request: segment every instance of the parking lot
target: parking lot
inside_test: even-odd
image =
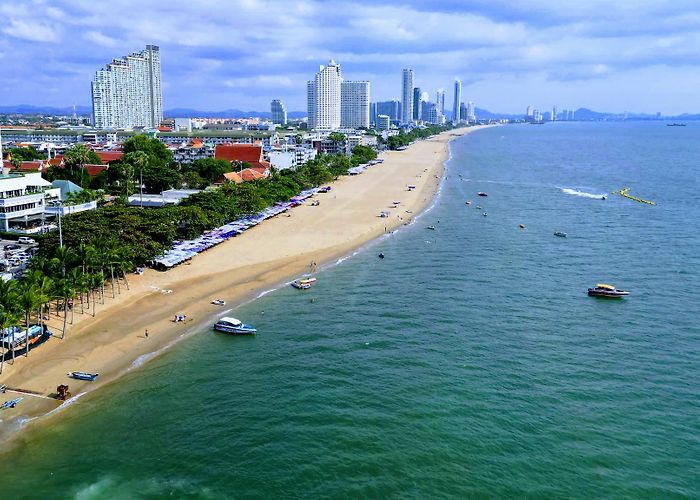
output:
[[[36,243],[31,244],[21,243],[17,241],[4,239],[0,239],[0,276],[4,279],[9,279],[12,277],[18,277],[26,268],[30,258],[39,249]]]

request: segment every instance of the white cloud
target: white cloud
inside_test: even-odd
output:
[[[116,47],[119,43],[117,39],[108,36],[98,31],[87,31],[83,36],[84,40],[90,41],[104,47]]]
[[[2,29],[2,32],[15,38],[36,42],[58,42],[61,38],[57,28],[44,22],[36,22],[29,20],[10,18]]]

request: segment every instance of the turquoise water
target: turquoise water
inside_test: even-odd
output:
[[[698,166],[700,162],[700,125],[669,128],[660,123],[575,123],[500,127],[477,132],[455,141],[442,190],[433,209],[410,226],[369,246],[339,265],[323,271],[309,293],[283,288],[237,310],[235,315],[258,326],[256,338],[236,338],[204,331],[123,378],[123,382],[79,399],[54,425],[29,432],[24,442],[0,461],[1,498],[135,498],[361,497],[384,498],[482,497],[663,498],[700,496],[700,334]],[[628,299],[616,301],[587,298],[585,289],[600,280],[633,291]],[[654,208],[613,195],[604,201],[562,190],[601,195],[626,186],[639,196],[659,202]],[[553,237],[554,230],[567,232],[568,238]],[[488,191],[488,198],[477,198],[476,191]]]

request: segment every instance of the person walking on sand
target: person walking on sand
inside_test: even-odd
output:
[[[145,338],[148,338],[149,334],[148,336],[148,330],[146,327],[145,332]]]

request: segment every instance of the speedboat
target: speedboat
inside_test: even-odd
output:
[[[427,229],[434,230],[436,229],[434,225],[429,225],[431,226],[427,226]]]
[[[483,192],[478,192],[477,195],[483,197],[487,197],[488,195],[487,193]]]
[[[236,334],[254,334],[258,331],[252,325],[244,324],[239,320],[235,318],[231,317],[222,317],[214,326],[215,330],[227,333]]]
[[[226,302],[224,300],[220,299],[215,299],[211,301],[211,304],[215,305],[222,306],[226,305]]]
[[[15,406],[23,400],[22,396],[17,398],[13,399],[6,402],[1,405],[0,404],[0,409],[4,409],[15,408]]]
[[[90,381],[94,381],[98,376],[100,374],[75,371],[74,372],[70,372],[68,375],[72,378],[80,380]]]
[[[605,284],[596,284],[595,288],[588,288],[588,295],[597,297],[618,298],[623,297],[629,295],[630,292],[616,289],[613,285]]]
[[[472,201],[471,203],[471,200],[468,200],[464,203],[467,205],[471,205]]]
[[[553,233],[555,236],[562,237],[567,237],[567,233],[558,231]]]
[[[292,282],[291,286],[298,289],[309,289],[311,286],[316,280],[316,278],[305,278],[303,279],[298,279]]]

